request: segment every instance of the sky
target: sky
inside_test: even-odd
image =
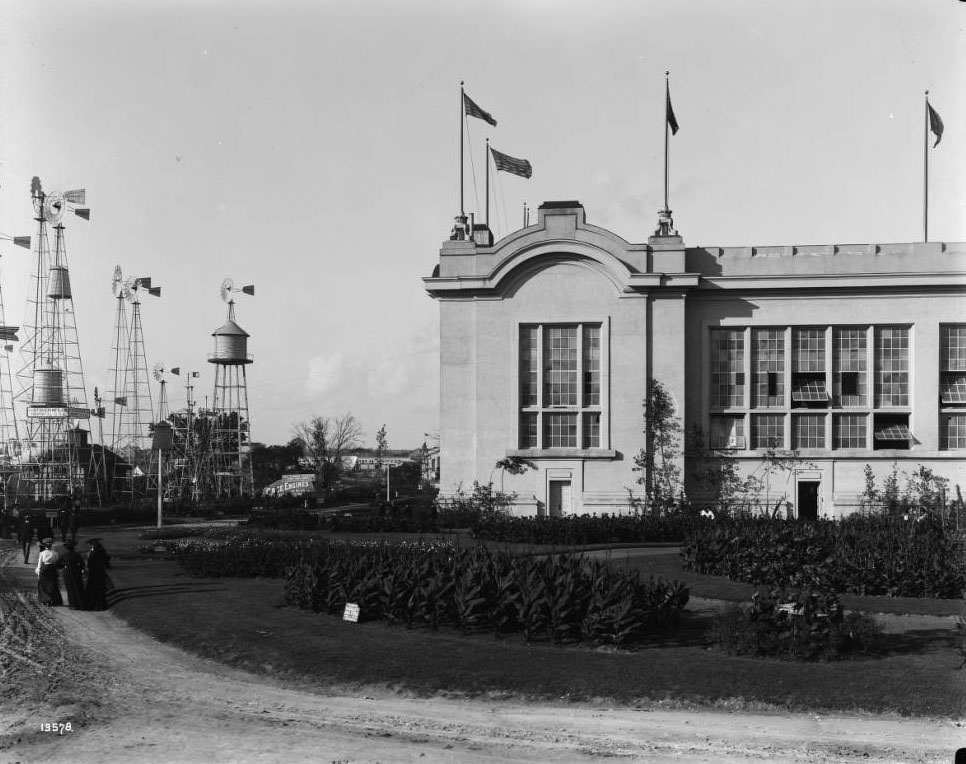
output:
[[[9,0],[0,5],[0,235],[32,234],[31,176],[39,175],[46,191],[86,188],[91,221],[70,218],[65,238],[87,389],[108,389],[115,307],[110,281],[116,264],[127,276],[151,276],[163,296],[143,298],[142,315],[147,364],[201,371],[196,398],[213,395],[212,334],[228,315],[218,292],[224,277],[256,287],[255,297],[237,296],[236,320],[249,334],[248,390],[253,439],[270,445],[288,442],[296,425],[315,416],[355,415],[370,446],[384,424],[391,448],[415,448],[438,428],[439,307],[423,290],[460,206],[460,87],[497,120],[497,128],[471,117],[466,123],[465,208],[483,218],[484,144],[533,163],[532,179],[491,172],[490,224],[499,239],[522,226],[524,204],[575,198],[585,205],[588,221],[639,243],[652,233],[663,201],[665,70],[680,131],[670,139],[670,201],[677,229],[688,246],[908,242],[923,237],[924,91],[946,126],[940,145],[929,151],[929,239],[966,240],[966,3],[955,0],[733,0],[556,0],[375,0],[121,1]],[[31,253],[0,239],[0,278],[7,324],[24,322]],[[184,405],[183,378],[168,377],[171,409]]]

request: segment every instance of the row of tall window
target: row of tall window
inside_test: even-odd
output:
[[[817,449],[909,449],[916,439],[910,428],[910,328],[906,326],[810,326],[711,329],[710,410],[710,446],[723,449],[770,448]],[[944,449],[966,449],[966,325],[940,326],[940,446]]]
[[[910,326],[809,326],[720,328],[710,330],[710,446],[723,449],[908,449],[917,441],[910,427]],[[607,437],[601,426],[606,420],[606,360],[602,354],[602,323],[522,324],[519,336],[519,448],[524,449],[597,449],[606,447]],[[966,324],[941,325],[939,341],[940,443],[941,449],[966,449]]]

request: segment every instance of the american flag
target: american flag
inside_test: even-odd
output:
[[[530,178],[532,174],[532,168],[531,164],[528,160],[515,158],[491,148],[490,150],[493,156],[497,170],[502,170],[526,178]]]
[[[466,115],[478,118],[483,120],[495,127],[497,124],[496,120],[487,112],[482,109],[467,95],[463,92],[463,98],[464,108]]]
[[[941,139],[944,129],[944,125],[942,120],[937,112],[927,101],[927,105],[929,122],[929,128],[937,138],[933,148],[937,146]]]
[[[676,118],[674,114],[669,93],[669,89],[666,94],[666,117],[667,123],[671,130],[672,134],[676,134],[678,132],[679,128]]]

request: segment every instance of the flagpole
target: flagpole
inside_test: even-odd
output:
[[[924,242],[928,242],[928,158],[929,126],[929,113],[928,90],[925,91],[924,112],[924,195],[923,218],[923,238]]]
[[[665,133],[664,180],[664,209],[666,213],[669,209],[668,196],[668,190],[669,186],[668,175],[669,143],[669,124],[667,116],[667,103],[669,103],[669,71],[666,71],[666,108],[664,118]]]
[[[489,138],[486,138],[485,161],[486,168],[485,177],[485,193],[486,197],[485,210],[485,223],[488,229],[489,227],[489,204],[490,200],[489,193],[489,155],[490,151],[489,146]]]
[[[464,114],[464,83],[462,80],[460,83],[460,175],[460,213],[461,219],[465,217],[464,200]]]

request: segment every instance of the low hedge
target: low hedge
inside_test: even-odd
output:
[[[687,535],[702,519],[684,511],[666,515],[639,514],[625,515],[569,515],[562,517],[515,517],[500,513],[481,515],[472,527],[474,536],[483,540],[540,545],[576,546],[598,544],[655,542],[683,542]]]
[[[699,523],[691,529],[682,551],[686,567],[699,573],[725,576],[733,580],[760,585],[811,588],[840,593],[913,597],[960,598],[966,588],[966,571],[958,564],[953,536],[935,518],[925,515],[916,520],[899,517],[851,517],[836,521],[824,520],[805,522],[766,518],[720,519]]]

